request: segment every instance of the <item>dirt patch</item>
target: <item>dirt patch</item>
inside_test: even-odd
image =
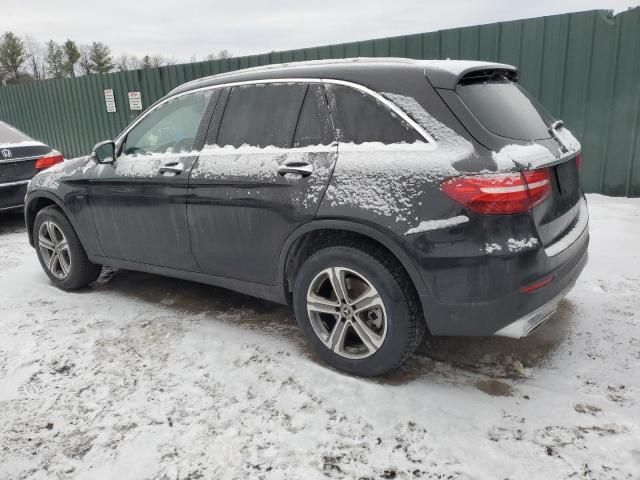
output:
[[[489,395],[494,396],[501,396],[505,397],[513,395],[513,388],[509,385],[503,382],[496,380],[480,380],[475,383],[475,385],[478,389]]]

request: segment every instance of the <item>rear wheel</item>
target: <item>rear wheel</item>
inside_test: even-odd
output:
[[[72,290],[88,285],[97,279],[101,271],[101,266],[90,262],[75,231],[66,217],[57,207],[49,206],[39,211],[36,217],[34,225],[34,243],[38,257],[42,267],[53,283],[60,288],[67,290]]]
[[[362,376],[374,376],[383,374],[401,365],[418,344],[425,330],[415,292],[405,272],[389,254],[381,250],[369,253],[355,246],[336,246],[322,249],[307,259],[297,274],[294,287],[294,307],[297,319],[314,351],[328,364],[338,369]]]

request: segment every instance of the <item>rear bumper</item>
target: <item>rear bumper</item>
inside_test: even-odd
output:
[[[568,279],[569,282],[560,293],[544,304],[534,310],[497,331],[494,335],[515,338],[521,338],[527,336],[544,323],[555,313],[561,300],[565,298],[569,291],[573,288],[580,273],[586,264],[588,255],[586,251],[584,256],[580,263],[574,270]]]
[[[5,210],[10,210],[19,208],[23,206],[29,180],[20,180],[22,181],[4,182],[5,183],[0,182],[0,211]]]
[[[482,253],[476,256],[452,256],[445,258],[424,257],[422,274],[430,291],[420,295],[426,321],[432,334],[452,336],[491,336],[496,335],[519,338],[527,335],[551,316],[560,302],[572,288],[587,262],[589,237],[587,208],[585,203],[581,208],[581,216],[570,231],[558,242],[545,247],[541,245],[515,252]],[[550,276],[554,279],[550,283],[529,293],[524,293],[520,290]],[[429,254],[438,249],[437,245]]]

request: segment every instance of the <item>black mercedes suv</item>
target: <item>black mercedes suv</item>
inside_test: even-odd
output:
[[[100,142],[88,157],[67,161],[34,177],[27,192],[25,214],[30,240],[47,275],[55,285],[71,291],[95,281],[103,264],[203,282],[293,306],[299,324],[316,353],[331,366],[360,375],[379,375],[400,365],[419,343],[423,334],[524,337],[549,317],[574,283],[587,261],[588,213],[579,180],[580,145],[560,121],[552,119],[518,84],[518,70],[510,65],[463,61],[418,61],[406,59],[348,59],[261,67],[196,80],[182,85],[154,104],[112,141]]]

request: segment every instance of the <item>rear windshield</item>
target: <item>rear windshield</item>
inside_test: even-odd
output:
[[[522,140],[534,140],[550,138],[549,127],[553,121],[549,114],[517,83],[509,80],[497,78],[493,80],[462,84],[457,87],[456,91],[462,100],[484,126],[492,133],[505,137]]]
[[[6,124],[0,121],[0,144],[7,144],[18,143],[31,140],[31,139],[21,132]]]

